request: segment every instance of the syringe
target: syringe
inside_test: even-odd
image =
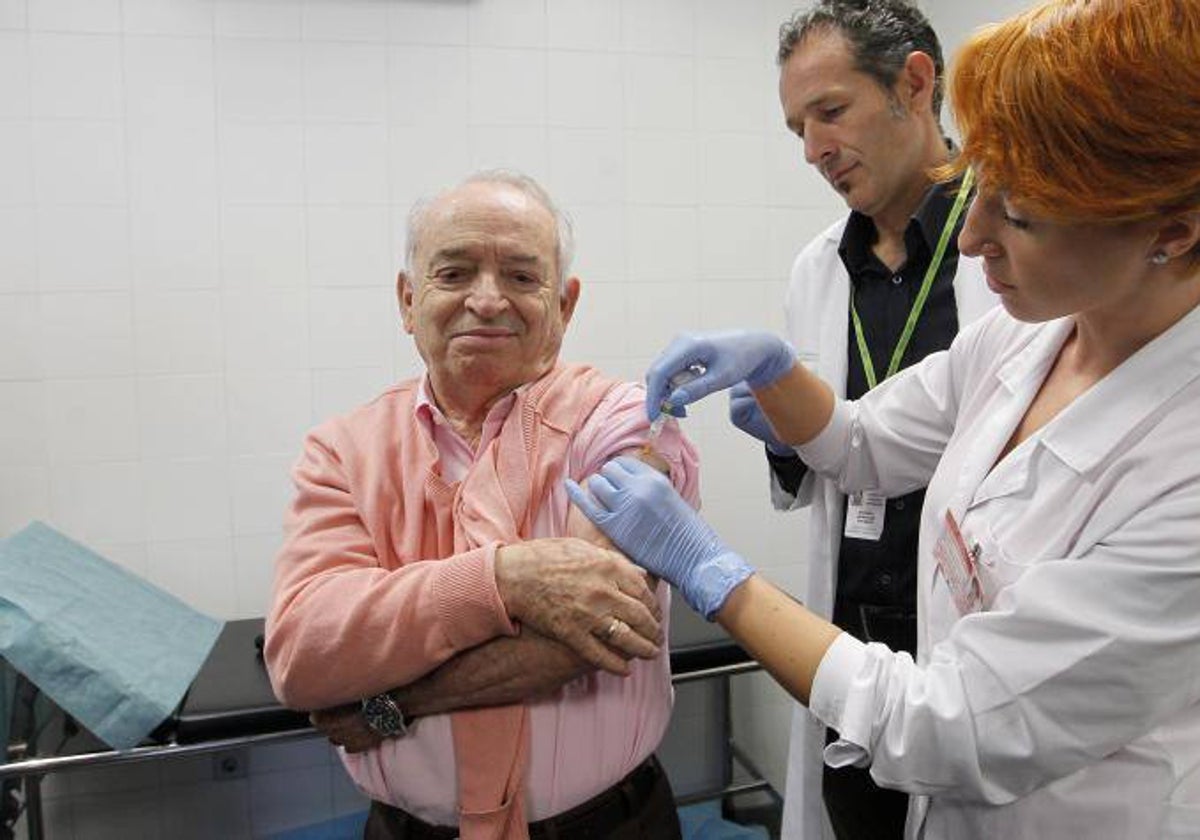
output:
[[[643,449],[649,451],[655,451],[657,441],[669,417],[673,416],[674,407],[668,398],[663,399],[660,405],[660,414],[651,422]],[[671,377],[668,381],[671,392],[698,378],[707,372],[707,367],[699,362],[694,362],[685,369]]]

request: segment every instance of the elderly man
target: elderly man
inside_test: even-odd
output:
[[[402,319],[427,367],[424,377],[399,384],[359,409],[312,431],[294,473],[297,490],[277,568],[265,655],[275,691],[289,707],[314,710],[313,721],[343,747],[344,764],[372,801],[367,838],[667,838],[680,835],[671,790],[653,755],[669,720],[672,697],[663,631],[667,592],[608,547],[567,499],[562,480],[587,476],[617,454],[640,451],[647,428],[641,386],[611,380],[589,368],[558,363],[559,347],[581,291],[578,278],[569,277],[570,226],[536,182],[511,173],[485,171],[413,210],[409,224],[408,268],[397,277]],[[674,428],[660,438],[653,458],[691,500],[697,498],[695,453]]]

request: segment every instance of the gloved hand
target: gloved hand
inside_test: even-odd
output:
[[[613,541],[630,559],[676,586],[690,606],[710,620],[721,607],[732,590],[755,572],[745,560],[725,546],[713,531],[675,490],[663,474],[635,458],[623,456],[607,463],[599,473],[586,480],[587,492],[569,478],[566,483],[567,492],[574,504]]]
[[[749,387],[744,381],[733,386],[729,393],[729,416],[733,425],[755,438],[765,443],[768,450],[779,456],[794,455],[794,449],[777,438],[770,424]]]
[[[647,414],[652,421],[662,412],[664,402],[668,403],[674,416],[683,416],[682,407],[715,392],[745,381],[753,388],[763,387],[783,377],[795,365],[795,353],[788,343],[769,332],[736,330],[701,334],[687,334],[676,337],[647,371]],[[685,375],[689,369],[703,371],[696,377],[677,387],[672,386],[671,379]]]

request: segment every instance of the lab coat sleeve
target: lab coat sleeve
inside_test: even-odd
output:
[[[813,712],[842,737],[826,751],[826,760],[833,765],[869,763],[877,783],[914,793],[996,804],[1007,803],[1106,756],[1200,700],[1200,542],[1196,538],[1200,512],[1200,482],[1194,479],[1165,490],[1080,556],[1039,562],[999,594],[991,611],[962,617],[945,640],[932,649],[928,666],[918,667],[909,656],[842,636],[830,650],[817,673],[811,700]]]
[[[813,501],[815,482],[813,473],[805,467],[803,476],[794,492],[788,489],[779,472],[767,457],[767,467],[770,496],[773,508],[779,511],[791,511],[809,506]]]
[[[807,476],[794,495],[783,487],[774,471],[768,466],[768,475],[770,498],[773,508],[779,511],[790,511],[804,507],[811,503],[812,495],[812,479]]]
[[[877,489],[892,498],[926,487],[953,432],[958,411],[959,382],[965,363],[953,349],[928,356],[922,362],[901,372],[856,401],[838,399],[829,423],[813,440],[796,450],[812,471],[831,479],[842,493]]]
[[[843,393],[846,373],[847,353],[845,325],[849,306],[849,277],[838,253],[838,247],[848,216],[843,216],[807,243],[794,260],[784,301],[785,334],[796,349],[798,360],[816,374],[826,379],[837,394]],[[817,477],[809,470],[794,493],[785,488],[768,464],[768,478],[772,505],[776,510],[787,511],[809,506],[814,500],[818,484]]]

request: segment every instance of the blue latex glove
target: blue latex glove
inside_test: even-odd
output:
[[[690,606],[710,620],[721,607],[732,590],[755,572],[744,559],[726,547],[710,527],[673,488],[667,477],[652,467],[632,457],[622,456],[610,462],[587,480],[587,492],[568,478],[566,488],[572,501],[619,548],[635,562],[676,586]]]
[[[744,380],[753,388],[765,387],[788,373],[795,363],[795,354],[788,342],[768,332],[736,330],[703,334],[687,334],[676,337],[647,371],[647,414],[652,421],[661,413],[665,401],[676,416],[684,416],[681,408],[716,391],[726,389]],[[704,371],[677,388],[670,380],[687,377],[688,369]]]
[[[747,383],[741,381],[729,391],[729,414],[732,424],[754,438],[763,442],[772,453],[782,456],[794,455],[794,449],[778,439]]]

